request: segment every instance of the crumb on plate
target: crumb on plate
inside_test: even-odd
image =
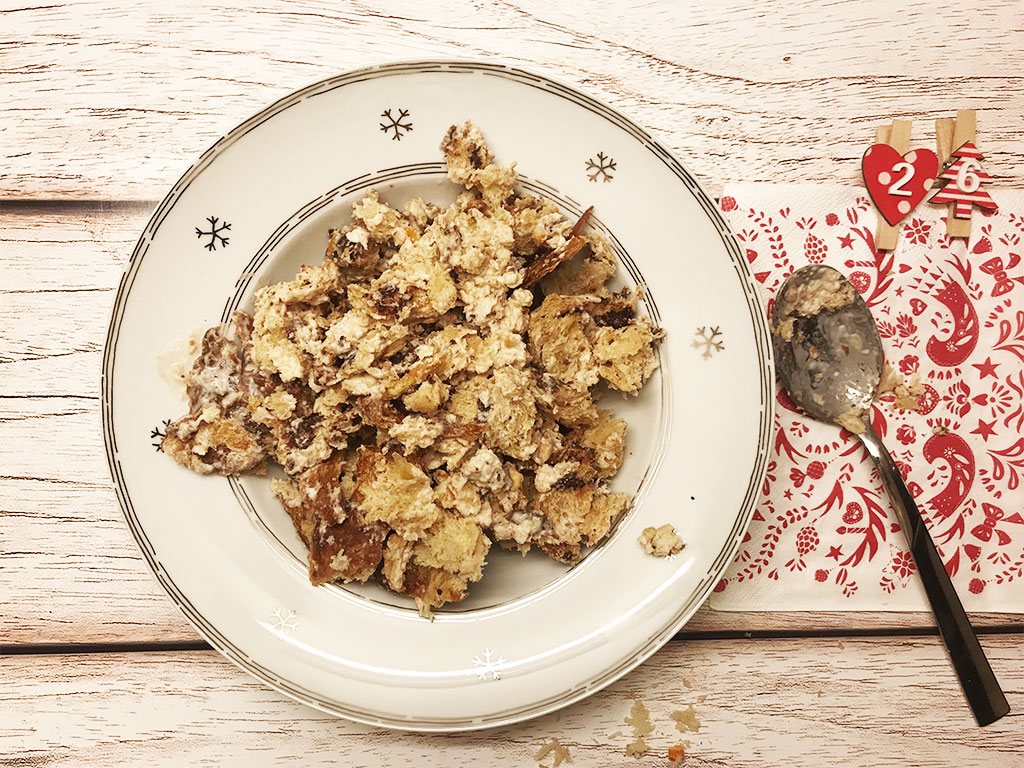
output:
[[[685,547],[685,543],[680,538],[671,524],[666,524],[659,527],[646,527],[637,539],[646,553],[655,557],[663,558],[677,553]]]

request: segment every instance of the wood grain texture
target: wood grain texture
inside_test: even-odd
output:
[[[12,644],[196,641],[199,637],[161,590],[138,552],[117,505],[104,460],[99,417],[99,366],[110,304],[122,270],[150,212],[151,204],[23,203],[0,210],[0,514],[3,520],[0,589],[6,607],[0,642]],[[935,624],[929,614],[887,613],[720,613],[704,608],[686,628],[687,632],[809,632],[850,629],[930,628]],[[978,625],[1024,624],[1024,615],[978,614],[972,617]]]
[[[401,58],[463,57],[520,64],[554,75],[621,108],[664,140],[716,194],[728,181],[857,181],[858,163],[874,124],[894,118],[918,120],[921,144],[932,145],[931,121],[962,107],[979,106],[980,143],[995,184],[1024,175],[1024,156],[1018,151],[1024,136],[1024,29],[1017,0],[996,0],[977,7],[929,0],[804,3],[800,0],[778,0],[768,6],[735,0],[552,3],[548,0],[439,1],[418,5],[384,0],[236,4],[83,1],[72,4],[3,4],[0,15],[0,197],[158,199],[197,154],[243,118],[298,86],[348,69]]]
[[[72,396],[98,399],[100,359],[115,288],[151,209],[152,204],[88,203],[68,208],[53,204],[0,204],[0,398]]]
[[[1015,712],[983,730],[974,726],[938,639],[846,640],[705,641],[673,642],[641,667],[605,691],[553,715],[516,726],[465,735],[423,735],[389,732],[332,718],[295,703],[252,680],[212,652],[0,657],[0,766],[165,766],[198,765],[478,766],[530,768],[540,743],[555,737],[570,748],[574,768],[618,766],[665,766],[667,748],[683,739],[692,742],[684,765],[738,768],[772,765],[801,767],[913,765],[918,768],[1012,765],[1024,750],[1024,669],[1020,664],[1024,635],[984,637],[985,648]],[[623,722],[634,696],[645,701],[655,730],[648,740],[650,751],[641,761],[623,755],[631,730]],[[701,726],[697,733],[677,733],[669,713],[693,704]]]

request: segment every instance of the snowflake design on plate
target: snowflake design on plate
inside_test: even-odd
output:
[[[586,162],[586,168],[589,181],[596,182],[599,177],[605,182],[610,182],[613,177],[612,172],[616,170],[616,164],[614,160],[600,151],[595,158],[589,158]]]
[[[381,115],[387,122],[380,122],[380,130],[385,133],[392,132],[392,140],[401,140],[402,136],[413,130],[413,123],[405,121],[409,116],[409,111],[404,109],[398,109],[398,116],[392,116],[392,109],[386,109]]]
[[[170,418],[161,422],[161,425],[152,429],[149,437],[155,441],[151,444],[156,450],[158,452],[163,452],[162,445],[162,440],[166,435],[166,429],[171,422]]]
[[[724,344],[720,337],[722,336],[720,327],[704,326],[697,328],[694,339],[692,343],[693,348],[701,351],[701,356],[705,359],[711,358],[714,353],[724,350]]]
[[[195,227],[196,236],[201,239],[205,237],[210,239],[204,246],[207,250],[212,251],[216,250],[218,243],[223,247],[227,246],[229,242],[229,238],[223,235],[223,232],[231,230],[231,224],[214,216],[210,216],[205,219],[209,225],[209,232],[199,227]]]
[[[500,669],[506,663],[506,659],[500,655],[495,657],[495,653],[489,648],[485,648],[482,654],[474,657],[472,661],[480,680],[496,680],[500,679]]]
[[[286,631],[290,632],[294,635],[298,629],[298,625],[297,614],[293,611],[289,610],[285,611],[279,608],[275,608],[272,614],[272,618],[276,621],[271,625],[274,630],[282,633]]]

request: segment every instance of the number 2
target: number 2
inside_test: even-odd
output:
[[[890,185],[888,189],[888,193],[893,196],[912,196],[912,192],[902,188],[914,177],[914,168],[910,163],[902,162],[895,165],[892,170],[895,173],[902,171],[903,175]]]

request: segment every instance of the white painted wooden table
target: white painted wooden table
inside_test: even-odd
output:
[[[445,737],[395,734],[334,720],[292,702],[248,679],[204,645],[148,574],[124,525],[102,459],[98,406],[99,363],[112,291],[150,208],[195,156],[230,126],[276,97],[319,77],[387,59],[447,56],[491,58],[535,67],[578,85],[636,117],[675,150],[715,193],[731,180],[855,181],[859,156],[874,126],[895,117],[930,120],[960,107],[977,107],[994,182],[1020,185],[1024,176],[1024,9],[1018,0],[997,0],[969,9],[955,2],[637,2],[554,2],[550,0],[229,4],[77,2],[71,5],[0,0],[0,666],[0,765],[172,765],[533,766],[539,744],[555,736],[570,748],[575,766],[665,765],[667,746],[688,738],[687,765],[766,766],[1022,765],[1024,750],[1024,615],[978,615],[983,642],[1015,712],[984,731],[973,726],[928,615],[914,614],[721,614],[705,610],[653,660],[606,691],[559,714],[499,732]],[[648,702],[656,726],[649,755],[639,761],[625,756],[625,716],[634,695]],[[696,734],[676,734],[668,712],[693,703],[703,725]]]

